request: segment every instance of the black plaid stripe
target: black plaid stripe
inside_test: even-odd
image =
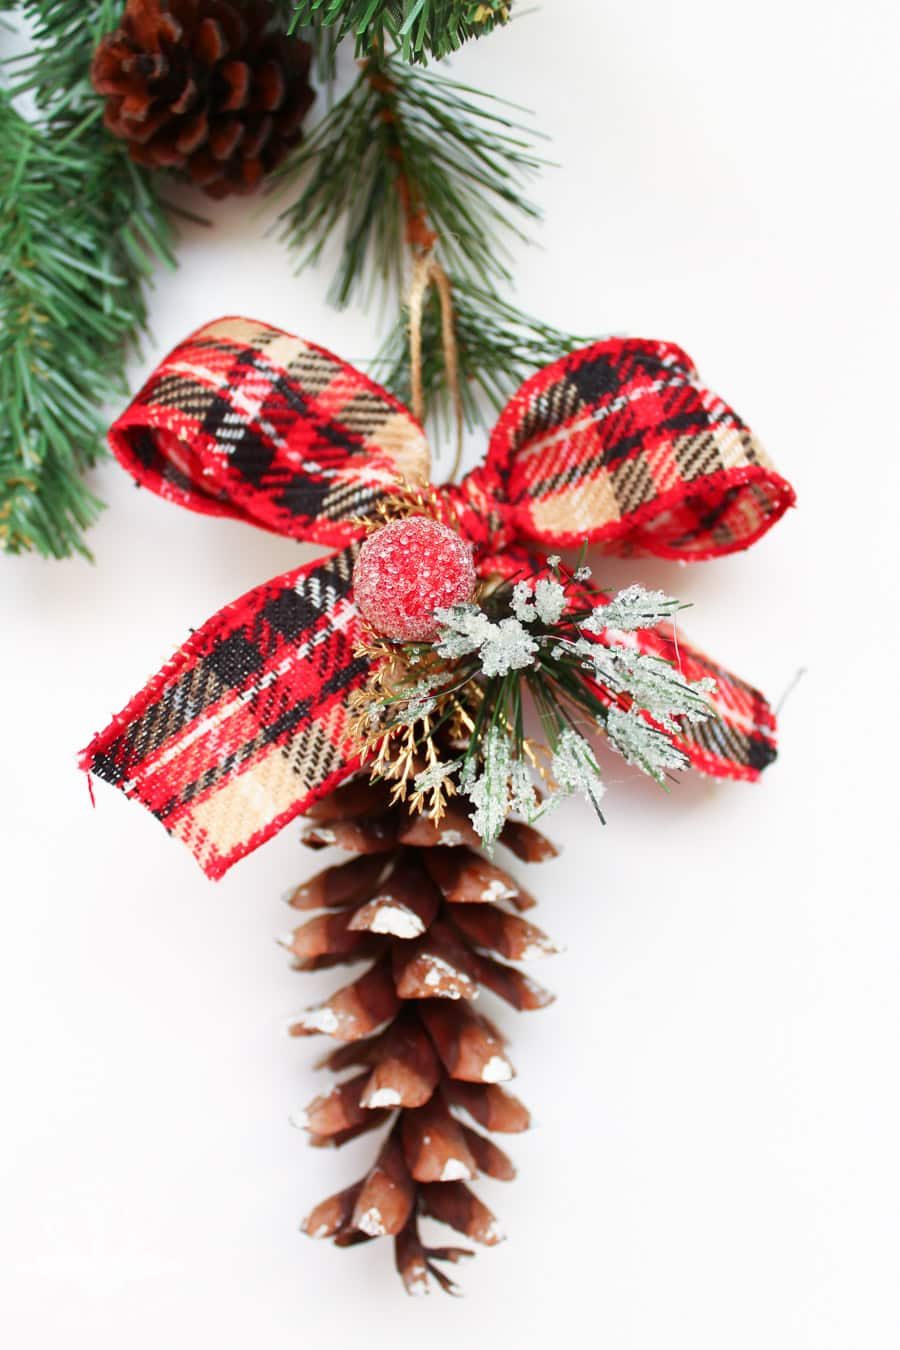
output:
[[[322,782],[345,760],[344,747],[333,743],[319,720],[314,720],[301,732],[282,747],[282,754],[289,760],[292,771],[309,782]],[[328,693],[360,683],[371,667],[365,657],[352,657],[352,644],[344,641],[345,658],[340,662],[341,668],[329,683]]]
[[[175,409],[189,417],[201,422],[205,419],[210,403],[217,397],[216,392],[210,385],[181,372],[165,372],[150,384],[144,396],[145,402]]]
[[[605,454],[603,450],[589,456],[575,458],[569,447],[561,447],[554,458],[562,461],[562,467],[531,484],[526,486],[513,499],[516,503],[530,500],[539,501],[554,494],[567,487],[574,490],[584,480],[594,478],[604,465]]]
[[[360,389],[341,409],[338,420],[356,434],[367,440],[374,436],[384,424],[396,415],[395,410],[373,391]]]
[[[577,385],[569,378],[563,378],[532,398],[515,431],[512,442],[513,449],[517,451],[530,440],[548,430],[558,428],[570,420],[585,403]]]
[[[184,785],[177,799],[172,799],[161,814],[166,815],[226,780],[236,770],[277,741],[287,740],[287,748],[298,746],[295,772],[302,773],[301,747],[306,738],[306,731],[291,739],[290,732],[330,699],[334,692],[358,677],[367,666],[353,656],[354,641],[345,631],[329,628],[327,636],[321,637],[303,658],[309,672],[310,697],[298,699],[281,691],[277,681],[258,690],[247,690],[258,727],[256,734],[204,771],[201,776]],[[321,632],[321,622],[349,592],[358,543],[324,560],[321,566],[271,597],[255,617],[252,630],[235,632],[226,641],[239,637],[246,645],[243,662],[247,677],[264,668],[273,650],[287,640],[297,647],[305,636]],[[331,746],[330,759],[325,745],[319,752],[320,763],[326,763],[326,774],[337,768],[343,759],[340,747]],[[215,652],[218,643],[200,665],[206,665]],[[273,640],[275,632],[282,641]]]
[[[655,487],[651,472],[643,455],[635,455],[627,459],[611,472],[610,476],[620,514],[625,517],[645,502],[651,500],[655,495]]]
[[[132,766],[140,763],[166,742],[192,723],[204,710],[218,701],[226,691],[227,687],[215,667],[201,662],[185,672],[175,684],[166,688],[160,699],[154,703],[119,737],[111,743],[101,760],[94,760],[93,772],[106,781],[117,783],[128,777]]]
[[[744,458],[750,463],[759,463],[761,459],[760,451],[761,447],[755,436],[747,428],[742,428],[739,437]],[[761,490],[754,486],[754,491],[762,501]]]
[[[580,399],[585,405],[593,407],[610,400],[621,388],[628,369],[627,363],[619,363],[607,354],[596,353],[589,358],[575,362],[568,374],[568,379],[577,391]]]
[[[326,693],[324,687],[306,699],[287,699],[276,684],[252,696],[258,723],[257,733],[205,771],[200,777],[184,786],[178,798],[167,805],[165,815],[229,779],[235,771],[277,742],[285,742],[281,749],[292,762],[293,772],[306,777],[309,766],[303,763],[303,749],[310,737],[323,739],[317,758],[326,776],[343,761],[341,748],[330,743],[320,721],[313,719],[308,728],[291,737],[292,731],[310,718]],[[334,632],[320,642],[306,658],[318,676],[322,666],[338,662],[348,678],[356,674],[352,657],[352,646],[343,633]]]
[[[396,410],[373,390],[359,388],[336,413],[323,414],[317,409],[304,404],[306,416],[313,415],[320,419],[319,431],[324,433],[324,426],[337,423],[349,436],[339,435],[341,445],[353,455],[363,455],[368,453],[365,441],[371,437],[394,415]],[[344,366],[322,352],[306,349],[286,365],[289,382],[294,382],[301,387],[304,398],[314,402],[334,380],[344,373]]]
[[[683,478],[687,481],[713,473],[721,469],[723,465],[716,438],[711,432],[678,438],[673,446],[676,461]]]
[[[387,495],[383,487],[341,482],[334,486],[326,484],[326,491],[322,496],[318,513],[319,517],[331,520],[340,521],[356,516],[370,516],[378,502]]]
[[[513,447],[518,450],[532,437],[548,430],[558,430],[579,411],[603,412],[605,427],[601,448],[588,456],[580,446],[577,460],[531,486],[529,494],[539,498],[596,475],[598,471],[642,450],[651,431],[668,428],[675,431],[682,416],[689,427],[697,425],[696,392],[685,384],[685,369],[647,352],[633,352],[614,361],[603,355],[581,363],[551,387],[534,397],[528,411],[513,435]],[[643,397],[651,396],[663,404],[664,418],[651,429],[640,418]],[[665,380],[666,386],[647,395],[639,377],[654,381]],[[685,402],[692,411],[681,413]],[[616,398],[620,389],[631,391]]]
[[[333,380],[342,368],[339,362],[320,351],[302,347],[286,364],[286,373],[298,383],[311,398],[317,398]]]
[[[748,738],[726,722],[718,718],[711,718],[704,722],[691,724],[685,728],[684,739],[689,742],[693,742],[709,754],[747,766],[750,762],[750,752]]]

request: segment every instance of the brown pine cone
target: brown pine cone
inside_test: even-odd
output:
[[[212,197],[251,192],[301,138],[301,124],[315,96],[309,82],[311,50],[308,44],[269,29],[274,13],[270,0],[127,0],[120,27],[100,42],[91,65],[94,88],[107,97],[105,125],[115,135],[127,141],[132,159],[149,167],[183,171]]]
[[[484,987],[522,1011],[544,1007],[552,997],[507,961],[527,960],[557,950],[543,933],[520,916],[535,903],[518,883],[477,851],[479,841],[462,809],[453,807],[438,825],[401,807],[390,808],[386,788],[357,777],[314,808],[303,841],[314,850],[335,844],[357,856],[327,868],[297,888],[288,901],[295,909],[323,911],[296,929],[286,943],[303,971],[367,961],[365,972],[290,1025],[292,1036],[326,1033],[341,1043],[321,1064],[349,1075],[308,1107],[302,1119],[315,1144],[338,1146],[370,1130],[387,1127],[373,1166],[357,1183],[318,1204],[304,1223],[305,1232],[346,1247],[384,1236],[393,1236],[397,1269],[409,1294],[428,1292],[430,1274],[448,1293],[458,1290],[438,1264],[473,1254],[464,1248],[425,1248],[417,1230],[420,1215],[436,1219],[477,1242],[494,1246],[501,1238],[493,1215],[466,1184],[481,1172],[506,1181],[515,1175],[509,1157],[465,1118],[492,1132],[517,1132],[529,1127],[528,1111],[500,1085],[514,1076],[502,1034],[476,1007]],[[556,854],[552,845],[528,825],[508,823],[500,840],[524,861],[538,861]]]

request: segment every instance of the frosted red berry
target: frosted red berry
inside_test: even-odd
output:
[[[476,577],[471,546],[450,528],[428,517],[414,516],[389,523],[372,534],[363,543],[355,565],[353,579],[355,603],[361,614],[378,633],[393,639],[405,641],[431,641],[438,635],[435,610],[468,600],[474,591]]]

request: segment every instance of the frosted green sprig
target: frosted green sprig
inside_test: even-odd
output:
[[[659,590],[649,591],[635,583],[621,591],[609,603],[596,607],[581,626],[586,633],[599,634],[608,628],[627,632],[653,628],[672,616],[681,606],[678,601]]]
[[[557,794],[563,796],[578,793],[583,794],[599,814],[599,804],[606,790],[593,749],[586,739],[570,728],[565,728],[561,733],[551,761],[551,774],[557,785]]]
[[[539,646],[517,617],[508,617],[494,623],[476,604],[459,604],[451,607],[437,610],[436,617],[442,629],[441,637],[435,645],[439,655],[451,659],[474,653],[478,654],[482,673],[488,677],[503,676],[511,671],[523,669],[533,665]]]
[[[673,719],[678,716],[693,721],[704,721],[710,714],[708,696],[715,691],[715,681],[708,677],[692,683],[672,664],[661,657],[620,646],[605,646],[586,638],[573,640],[563,639],[554,646],[552,656],[557,660],[564,660],[569,653],[580,658],[582,667],[614,695],[628,695],[635,705],[650,713],[669,730],[677,730]]]
[[[473,827],[480,837],[487,852],[492,850],[506,821],[510,807],[510,778],[512,759],[510,738],[499,725],[493,724],[484,737],[481,759],[481,774],[475,773],[472,760],[462,776],[460,786],[474,807],[471,817]]]
[[[617,707],[611,707],[604,727],[611,747],[625,758],[627,762],[662,783],[670,771],[687,768],[689,761],[684,752],[674,744],[666,733],[653,727],[640,712],[633,709],[625,711]]]
[[[441,789],[448,779],[452,779],[456,774],[461,762],[457,760],[446,761],[438,760],[416,775],[414,779],[414,789],[416,793],[430,792]]]
[[[555,556],[547,560],[548,571],[502,583],[476,601],[436,610],[438,632],[430,654],[441,662],[439,671],[395,691],[385,709],[391,727],[409,725],[436,708],[465,708],[469,738],[464,753],[423,766],[415,778],[416,794],[457,792],[469,799],[472,823],[489,852],[500,837],[505,822],[512,813],[532,824],[572,794],[582,795],[600,816],[606,788],[589,732],[604,733],[615,752],[660,783],[690,761],[676,742],[684,721],[700,722],[712,714],[709,698],[716,686],[710,678],[691,682],[675,664],[637,646],[631,634],[656,626],[677,612],[679,601],[634,584],[596,605],[585,588],[591,573],[584,565],[569,572]],[[523,712],[526,694],[537,710],[544,736],[543,747],[525,737]],[[423,656],[422,646],[408,650],[410,673]]]

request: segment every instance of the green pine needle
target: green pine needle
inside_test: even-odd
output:
[[[34,551],[56,558],[89,553],[82,536],[102,505],[82,482],[82,476],[104,452],[105,404],[127,393],[124,366],[128,346],[146,326],[146,284],[158,259],[173,263],[171,230],[151,177],[131,162],[124,148],[103,130],[101,104],[87,82],[91,53],[100,34],[119,20],[121,5],[109,0],[29,0],[20,8],[33,25],[34,46],[24,59],[13,63],[13,91],[0,91],[0,399],[5,413],[0,425],[0,544],[6,552]],[[37,118],[28,121],[14,106],[13,97],[27,91],[38,108]]]
[[[345,305],[359,290],[371,295],[372,283],[402,287],[407,255],[402,193],[407,190],[440,239],[444,263],[454,276],[487,286],[510,279],[508,241],[526,239],[526,227],[539,213],[525,195],[524,184],[541,166],[531,134],[512,118],[510,106],[437,75],[409,68],[396,57],[367,62],[350,91],[332,107],[279,177],[282,184],[302,180],[300,195],[282,214],[282,236],[298,257],[298,270],[318,260],[327,242],[337,235],[342,239],[341,257],[330,295],[336,304]]]
[[[414,258],[432,248],[452,287],[463,413],[468,427],[474,427],[488,408],[499,407],[527,374],[579,346],[582,340],[521,314],[502,294],[512,280],[512,246],[528,240],[530,227],[540,214],[526,193],[529,181],[545,163],[537,152],[535,131],[520,122],[521,109],[404,61],[402,50],[386,56],[372,47],[353,86],[331,108],[280,176],[281,190],[299,183],[297,195],[280,217],[282,237],[296,256],[298,271],[317,262],[338,243],[338,263],[329,294],[335,305],[391,294],[401,313],[375,363],[384,382],[404,401],[411,402],[407,322],[403,306]],[[422,329],[424,392],[427,407],[444,429],[455,402],[446,379],[438,296],[432,289],[425,303]],[[326,0],[302,11],[307,20],[315,10],[331,23],[355,9],[352,1]],[[371,0],[366,0],[365,15],[375,13]]]
[[[367,56],[374,47],[384,50],[386,40],[396,47],[405,62],[425,62],[429,56],[439,59],[458,49],[468,40],[482,36],[509,20],[510,0],[360,0],[294,0],[291,31],[304,27],[331,29],[338,40],[349,37],[354,39],[358,56]]]

